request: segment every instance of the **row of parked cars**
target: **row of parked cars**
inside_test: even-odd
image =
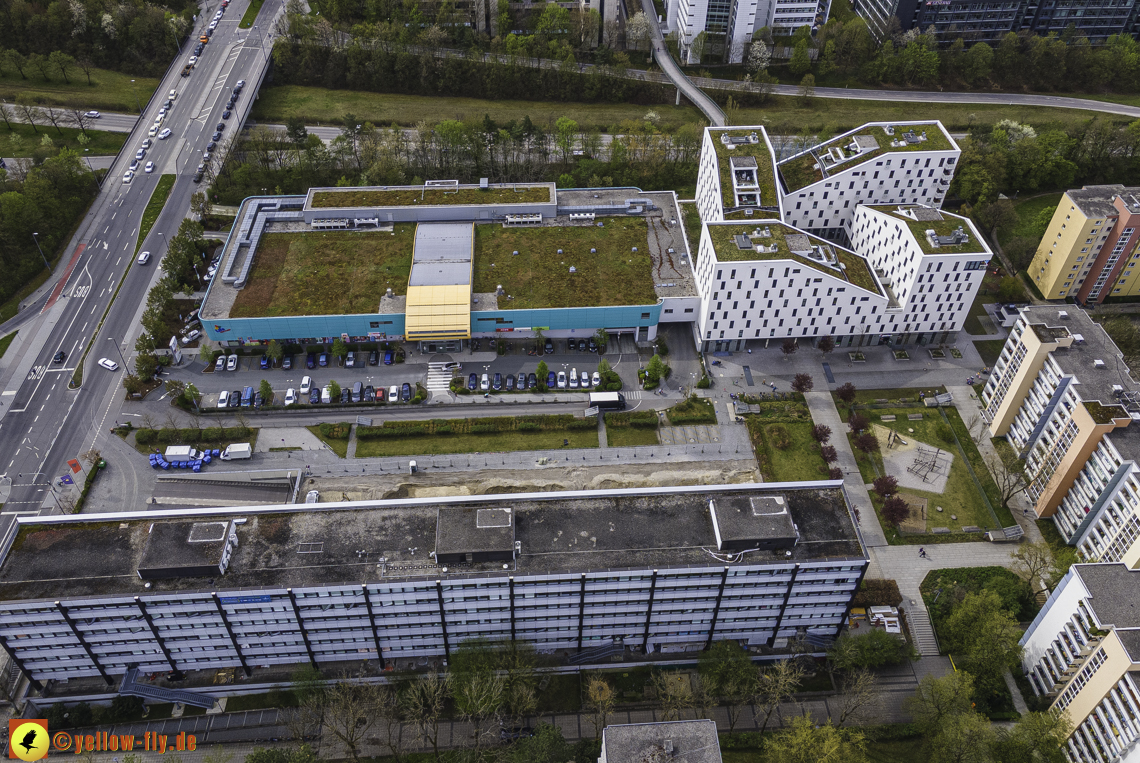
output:
[[[394,352],[390,350],[386,351],[372,350],[371,352],[359,351],[351,351],[346,354],[345,361],[345,368],[363,367],[370,365],[374,366],[379,365],[382,359],[383,365],[392,365],[394,361]],[[328,367],[332,361],[332,353],[324,352],[319,353],[311,352],[306,354],[305,363],[306,368],[311,370],[318,367],[323,368]],[[215,371],[236,371],[240,360],[238,355],[220,355],[215,360]],[[259,366],[261,370],[270,370],[274,365],[268,355],[261,355],[259,359]],[[280,366],[284,370],[292,370],[294,361],[292,355],[285,355]]]
[[[474,372],[468,376],[467,387],[470,391],[478,389],[484,391],[493,390],[522,391],[537,388],[538,382],[536,373],[507,374],[505,377],[497,372],[493,374],[483,373],[481,379]],[[549,372],[545,381],[548,389],[586,389],[597,386],[602,382],[599,372],[594,372],[592,377],[584,370],[580,375],[575,367],[568,375],[566,371]]]
[[[384,402],[409,402],[413,394],[412,384],[393,385],[388,389],[366,385],[359,381],[341,388],[338,401],[332,398],[331,383],[322,387],[314,384],[310,376],[304,376],[299,391],[294,388],[287,389],[284,399],[284,406],[290,406],[307,401],[310,405],[339,403]],[[216,407],[220,409],[245,407],[260,408],[266,403],[261,392],[247,385],[243,390],[220,390]]]

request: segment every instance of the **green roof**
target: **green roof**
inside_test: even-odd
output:
[[[710,129],[710,137],[714,146],[718,160],[720,182],[722,190],[722,205],[726,210],[736,207],[729,160],[733,157],[752,156],[757,160],[757,175],[761,206],[779,207],[779,202],[776,190],[775,172],[764,134],[758,129]],[[738,144],[730,150],[720,139],[721,134],[727,134],[731,137],[747,137],[755,132],[761,140],[757,143]]]
[[[831,148],[848,146],[855,137],[872,136],[878,144],[878,148],[866,150],[831,168],[842,171],[856,166],[888,152],[895,153],[915,151],[953,150],[953,145],[939,123],[930,122],[917,124],[893,126],[895,135],[888,135],[884,125],[867,125],[814,147],[801,156],[786,160],[777,166],[788,192],[793,192],[826,178],[818,166],[820,156],[826,154]],[[910,130],[919,135],[925,132],[927,140],[895,146],[889,145]]]
[[[770,220],[744,224],[708,224],[710,238],[719,261],[756,261],[791,260],[836,277],[844,279],[853,285],[877,294],[882,294],[868,264],[864,259],[825,240],[797,230],[777,221]],[[817,261],[792,253],[788,248],[786,237],[793,234],[806,235],[813,245],[827,246],[835,253],[838,262],[844,265],[844,269],[834,268]],[[743,250],[736,245],[734,237],[739,234],[750,234],[758,228],[767,228],[771,233],[771,237],[756,240],[752,243],[764,243],[765,247],[777,244],[777,252],[759,252],[754,249]]]
[[[888,215],[903,222],[907,225],[922,251],[928,254],[965,254],[974,253],[989,256],[981,242],[978,233],[966,219],[937,209],[943,219],[937,221],[915,220],[899,213],[899,205],[895,205],[875,205],[870,208]],[[964,244],[933,246],[926,236],[926,231],[933,230],[937,236],[949,236],[961,226],[969,238]]]
[[[466,205],[528,203],[547,203],[552,200],[549,186],[520,186],[494,186],[484,189],[473,187],[461,187],[457,189],[412,187],[381,188],[352,188],[316,191],[312,194],[311,208],[341,208],[389,206]]]

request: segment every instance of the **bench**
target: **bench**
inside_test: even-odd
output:
[[[971,533],[977,533],[982,532],[982,528],[975,526],[966,526],[962,528],[962,532]]]
[[[896,421],[896,415],[881,415],[881,420],[885,422],[892,422]]]
[[[916,421],[923,420],[924,415],[920,413],[913,413],[908,415],[908,420],[912,421]]]
[[[948,534],[951,532],[950,528],[944,527],[935,527],[930,531],[934,534]]]

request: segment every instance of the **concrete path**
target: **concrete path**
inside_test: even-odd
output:
[[[272,429],[264,428],[260,432],[255,448],[255,452],[263,453],[269,452],[271,448],[299,448],[303,451],[329,451],[328,446],[305,427],[277,427]]]
[[[867,547],[887,547],[886,538],[873,507],[868,491],[861,475],[847,436],[848,427],[841,418],[830,393],[826,390],[805,393],[805,398],[814,423],[829,426],[832,431],[830,443],[835,447],[839,457],[837,464],[844,472],[844,486],[851,504],[858,512],[860,529]]]

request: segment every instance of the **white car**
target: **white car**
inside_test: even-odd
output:
[[[217,26],[217,21],[215,20],[210,23],[209,28],[210,30],[214,30]]]
[[[165,140],[171,136],[172,132],[169,128],[164,128],[157,137],[161,140]]]
[[[480,390],[485,391],[489,390],[491,384],[489,376],[487,373],[483,373],[480,382]]]
[[[137,264],[144,265],[148,263],[150,258],[150,251],[144,251],[139,254],[137,260]]]
[[[119,367],[118,364],[106,358],[102,358],[98,361],[98,365],[110,371],[117,371]]]
[[[398,402],[399,398],[399,387],[396,385],[392,385],[389,390],[388,397],[388,402]]]
[[[297,400],[297,396],[295,388],[289,388],[286,392],[284,400],[284,405],[287,407],[295,404]]]
[[[156,137],[159,130],[159,125],[155,124],[148,130],[148,137]]]
[[[600,385],[601,381],[600,372],[594,372],[592,378],[592,386],[596,387]]]
[[[202,336],[202,332],[198,329],[194,329],[184,336],[179,339],[183,345],[187,345],[197,340]]]
[[[141,149],[148,150],[152,145],[152,141],[148,138],[143,141],[141,145]]]
[[[321,394],[321,402],[324,404],[329,404],[332,402],[331,395],[331,387],[327,385],[323,387]]]
[[[228,404],[228,400],[229,392],[226,390],[222,390],[219,394],[217,406],[218,409],[226,408]]]
[[[583,371],[580,377],[580,386],[583,388],[588,388],[591,386],[590,381],[590,377],[588,373]]]
[[[124,184],[129,184],[133,178],[135,173],[129,170],[124,174],[123,181]]]
[[[239,356],[235,354],[228,356],[226,364],[226,371],[235,371],[237,368],[239,360]]]
[[[579,384],[579,378],[575,367],[570,373],[569,380],[569,388],[578,388]]]
[[[84,114],[85,117],[93,119],[99,119],[101,116],[100,112],[96,111],[89,111]]]
[[[164,119],[167,114],[167,110],[165,107],[161,107],[159,111],[157,116],[162,118]]]
[[[133,160],[129,166],[129,171],[133,172],[137,171],[139,167],[139,163],[138,160]]]
[[[148,161],[143,169],[146,174],[151,174],[154,170],[154,164],[152,161]]]
[[[144,159],[146,154],[146,147],[144,146],[137,151],[135,155],[135,160],[140,161]]]
[[[178,94],[176,89],[171,89],[168,93],[167,98],[170,100],[175,100]]]
[[[225,370],[227,357],[223,354],[219,354],[216,359],[214,368],[215,372],[219,372]]]
[[[188,59],[188,64],[192,66],[196,64],[198,60],[198,56],[194,55],[193,55]]]
[[[556,384],[558,389],[563,389],[567,387],[567,379],[565,371],[559,371],[557,375],[557,379]]]
[[[300,394],[307,395],[310,391],[312,387],[312,380],[310,376],[303,376],[300,387]]]

